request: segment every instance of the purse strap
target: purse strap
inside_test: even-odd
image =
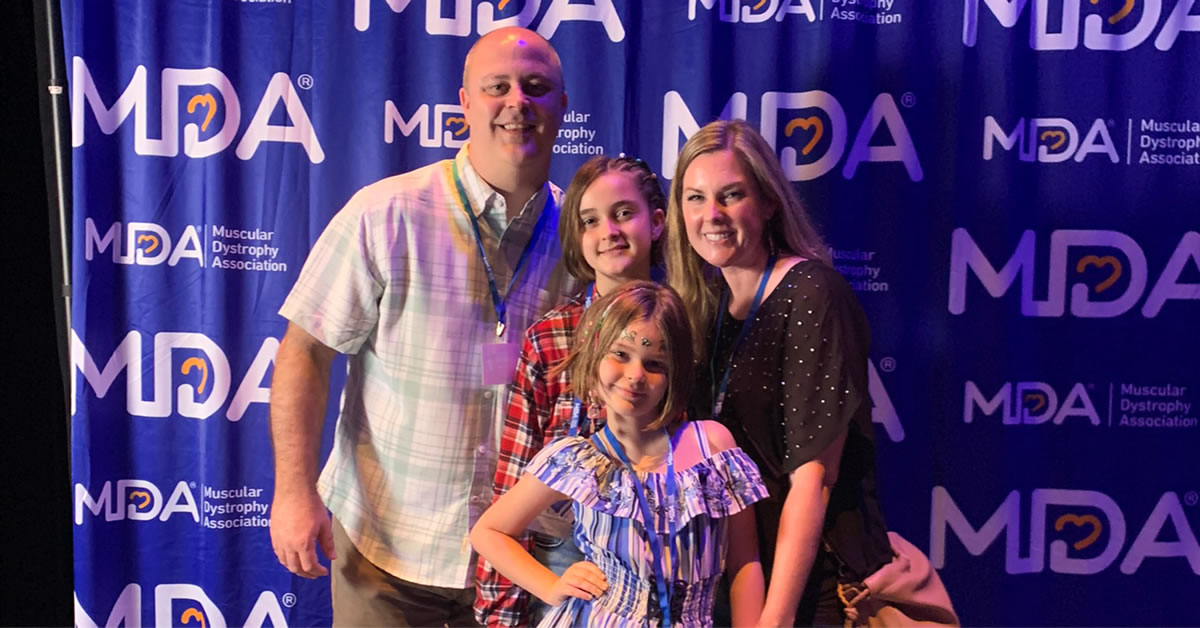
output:
[[[857,607],[859,603],[869,599],[871,592],[865,585],[860,584],[856,585],[843,583],[839,581],[836,590],[839,601],[843,604],[844,623],[843,624],[844,628],[853,628],[858,625],[859,614]]]
[[[859,615],[857,605],[870,598],[871,591],[862,580],[855,580],[850,576],[848,567],[824,536],[822,536],[822,546],[837,566],[837,578],[836,593],[839,600],[843,606],[844,628],[855,628],[858,624]]]

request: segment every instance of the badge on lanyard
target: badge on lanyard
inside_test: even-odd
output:
[[[542,230],[548,213],[547,209],[553,201],[553,195],[547,190],[546,205],[539,216],[531,234],[512,271],[509,283],[503,295],[499,292],[494,273],[484,248],[482,234],[459,175],[456,161],[451,161],[450,168],[462,208],[470,220],[487,280],[497,319],[495,330],[497,340],[503,338],[506,331],[507,301],[522,270]],[[482,345],[483,386],[503,385],[510,383],[520,354],[520,344],[516,342],[499,342]]]
[[[483,386],[506,385],[511,383],[520,354],[520,345],[516,343],[491,343],[481,345],[482,349],[483,369]]]

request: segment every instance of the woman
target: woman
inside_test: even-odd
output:
[[[678,161],[669,198],[667,267],[670,284],[679,292],[692,318],[702,376],[694,407],[699,419],[711,417],[727,425],[761,471],[771,497],[757,504],[760,555],[769,586],[760,625],[842,625],[842,606],[837,597],[838,569],[848,581],[859,581],[891,560],[892,555],[875,492],[874,451],[867,380],[868,324],[851,288],[831,266],[827,252],[767,142],[744,121],[716,121],[702,128],[686,142]]]

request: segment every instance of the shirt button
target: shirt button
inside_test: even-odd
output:
[[[490,391],[485,391],[483,395],[485,399],[489,400],[493,398],[493,392],[489,390]]]
[[[479,504],[483,501],[482,497],[478,495],[477,495],[470,497],[470,501],[475,504]]]
[[[480,445],[477,449],[477,453],[481,455],[485,455],[488,453],[488,449],[486,445]]]

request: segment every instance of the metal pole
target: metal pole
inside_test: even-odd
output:
[[[33,17],[33,33],[36,46],[38,90],[49,227],[50,262],[55,294],[54,305],[57,334],[57,344],[64,409],[59,430],[51,425],[46,431],[58,433],[46,439],[56,448],[63,447],[59,454],[47,456],[44,463],[58,472],[65,471],[66,478],[48,484],[69,487],[72,479],[72,433],[70,336],[71,332],[71,202],[72,198],[69,125],[69,105],[66,88],[62,30],[59,0],[31,0]],[[44,618],[46,623],[64,624],[70,621],[70,604],[74,580],[70,523],[71,501],[69,489],[60,494],[56,491],[45,506],[53,515],[39,520],[48,524],[39,532],[47,539],[44,573],[55,573],[53,594],[62,610]],[[65,525],[54,525],[50,522],[61,521],[65,517]]]
[[[35,34],[37,45],[39,83],[45,86],[45,92],[39,90],[48,202],[50,206],[51,265],[59,280],[54,292],[60,297],[55,313],[58,330],[58,348],[65,407],[68,408],[67,424],[68,446],[70,438],[71,361],[70,356],[71,310],[71,170],[69,140],[66,129],[69,113],[64,64],[61,17],[57,0],[34,0]]]

